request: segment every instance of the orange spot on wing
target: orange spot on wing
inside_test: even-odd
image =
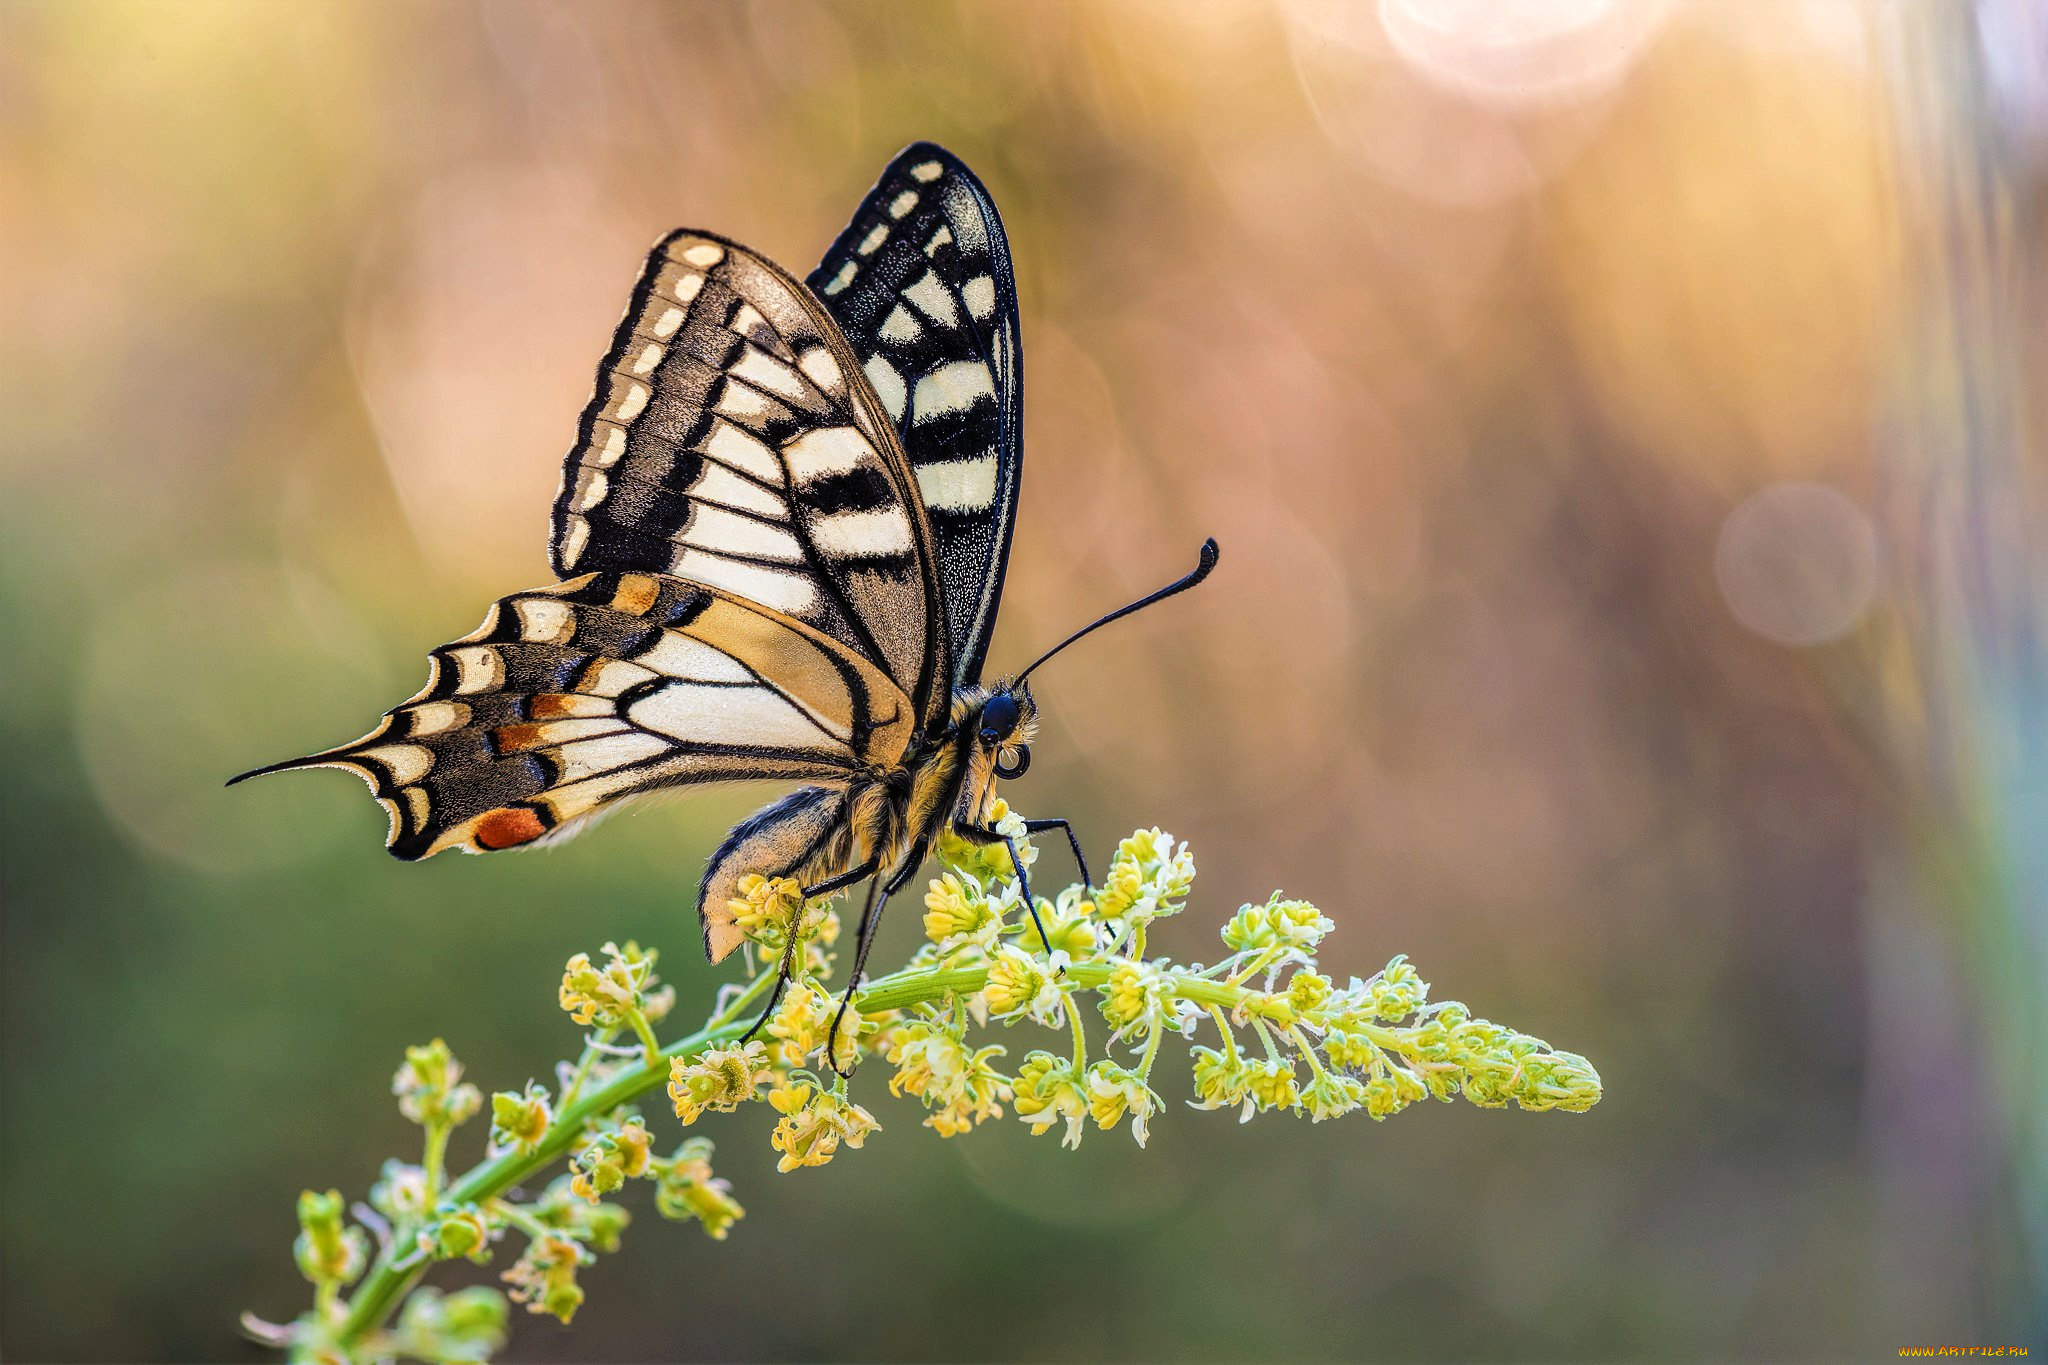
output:
[[[566,717],[574,715],[575,703],[568,697],[561,694],[539,694],[532,698],[529,705],[529,714],[535,720],[542,720]]]
[[[482,848],[493,851],[514,847],[533,841],[546,832],[545,827],[536,812],[525,808],[506,808],[490,812],[480,818],[475,827],[474,840]]]
[[[545,743],[543,726],[535,724],[516,724],[497,727],[492,733],[499,754],[509,754],[540,746]]]
[[[616,610],[634,615],[643,615],[655,604],[659,595],[659,586],[653,578],[640,574],[626,574],[621,577],[611,606]]]

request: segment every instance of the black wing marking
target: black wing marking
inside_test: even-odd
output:
[[[932,143],[916,143],[897,155],[807,282],[837,320],[895,426],[919,487],[934,539],[955,687],[978,681],[997,612],[1018,497],[1022,460],[1021,348],[1013,270],[1002,224],[987,189],[956,157]]]
[[[712,234],[679,230],[655,246],[605,358],[555,505],[550,557],[559,576],[614,569],[659,572],[729,591],[823,630],[881,666],[926,714],[934,696],[942,708],[946,661],[930,532],[892,426],[837,326],[809,292],[763,257]]]

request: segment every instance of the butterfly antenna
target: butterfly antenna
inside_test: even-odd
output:
[[[1152,593],[1104,616],[1068,637],[1042,655],[1018,675],[1013,686],[1020,685],[1031,672],[1067,647],[1096,630],[1117,620],[1198,585],[1212,572],[1218,561],[1219,549],[1217,541],[1213,537],[1206,540],[1201,548],[1197,567],[1187,575]]]

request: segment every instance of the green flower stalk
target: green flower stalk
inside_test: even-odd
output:
[[[712,1166],[713,1143],[693,1133],[665,1156],[639,1103],[655,1096],[684,1128],[765,1102],[767,1138],[784,1173],[829,1163],[882,1131],[840,1072],[863,1063],[887,1068],[890,1094],[915,1098],[942,1139],[1009,1116],[1076,1147],[1088,1130],[1127,1129],[1141,1147],[1166,1110],[1154,1077],[1172,1039],[1186,1040],[1195,1110],[1236,1110],[1241,1121],[1284,1110],[1320,1123],[1361,1111],[1380,1121],[1428,1099],[1582,1113],[1600,1100],[1600,1078],[1587,1059],[1440,1001],[1404,956],[1342,986],[1315,966],[1333,921],[1312,904],[1279,895],[1241,909],[1222,927],[1223,958],[1204,968],[1145,955],[1148,926],[1185,909],[1197,874],[1188,846],[1153,828],[1121,842],[1101,887],[1072,886],[1036,904],[1043,938],[1027,913],[1007,848],[944,838],[925,902],[926,943],[901,968],[864,983],[824,1058],[839,1000],[830,983],[839,916],[788,880],[744,878],[731,907],[752,941],[753,979],[691,1034],[663,1043],[657,1031],[676,1003],[655,975],[656,953],[631,944],[569,959],[557,991],[559,1006],[587,1033],[580,1054],[553,1067],[560,1084],[493,1093],[484,1160],[450,1181],[442,1173],[450,1134],[483,1110],[483,1098],[442,1040],[409,1050],[392,1086],[402,1112],[425,1131],[421,1161],[387,1160],[355,1227],[337,1191],[302,1195],[296,1260],[315,1292],[311,1309],[287,1324],[244,1318],[249,1334],[302,1360],[484,1362],[506,1342],[512,1304],[568,1322],[586,1302],[577,1272],[620,1246],[631,1212],[608,1199],[646,1181],[657,1213],[724,1241],[746,1213]],[[447,1295],[419,1283],[441,1261],[492,1262],[508,1238],[519,1252],[499,1274],[507,1289],[474,1288]],[[793,980],[764,1029],[741,1043],[786,960]],[[1018,816],[999,802],[994,823],[1014,836],[1026,868],[1037,858]],[[1017,1050],[984,1035],[1015,1028],[1046,1030],[1049,1047]],[[1087,1016],[1106,1026],[1092,1047]]]

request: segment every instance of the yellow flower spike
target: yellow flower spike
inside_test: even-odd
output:
[[[1147,957],[1145,924],[1180,908],[1195,871],[1185,847],[1160,830],[1140,830],[1120,845],[1099,901],[1075,885],[1040,903],[1048,935],[1034,943],[1015,880],[988,865],[988,850],[949,848],[956,861],[926,893],[928,945],[865,983],[876,1014],[849,1017],[836,1061],[878,1051],[889,1057],[891,1091],[919,1099],[925,1125],[945,1139],[964,1134],[1009,1109],[1039,1135],[1063,1124],[1062,1146],[1126,1122],[1142,1146],[1161,1101],[1146,1083],[1163,1044],[1213,1022],[1221,1047],[1190,1049],[1196,1109],[1293,1110],[1319,1122],[1362,1109],[1379,1119],[1430,1098],[1575,1113],[1599,1102],[1601,1079],[1586,1059],[1480,1018],[1455,1002],[1428,1004],[1428,986],[1401,957],[1370,978],[1336,988],[1312,956],[1331,924],[1314,905],[1280,897],[1241,908],[1226,931],[1232,955],[1207,969]],[[357,1360],[383,1352],[435,1360],[478,1360],[502,1339],[506,1301],[410,1289],[409,1278],[448,1258],[484,1259],[507,1230],[525,1234],[526,1252],[505,1276],[517,1301],[567,1320],[583,1301],[577,1267],[619,1244],[632,1214],[603,1196],[638,1175],[654,1180],[656,1209],[722,1240],[745,1212],[710,1167],[710,1143],[693,1136],[667,1158],[653,1156],[645,1123],[620,1116],[661,1083],[683,1124],[766,1096],[775,1112],[770,1141],[782,1172],[826,1164],[879,1128],[818,1058],[839,1001],[809,974],[840,929],[829,900],[803,902],[796,882],[755,877],[741,881],[734,909],[762,945],[800,940],[799,970],[760,1040],[705,1049],[661,1068],[649,1021],[669,1009],[674,993],[655,987],[652,953],[611,944],[566,963],[557,999],[580,1023],[600,1030],[578,1061],[558,1064],[566,1123],[540,1085],[494,1094],[489,1159],[459,1175],[442,1171],[447,1128],[481,1104],[442,1041],[411,1050],[392,1086],[404,1111],[428,1129],[421,1162],[388,1161],[370,1200],[396,1233],[351,1299],[340,1291],[369,1267],[368,1237],[342,1222],[340,1195],[307,1195],[298,1255],[315,1288],[312,1310],[263,1334],[296,1357]],[[997,1069],[1003,1048],[974,1046],[992,1018],[1013,1026],[1026,1018],[1071,1035],[1071,1052],[1032,1051],[1012,1078]],[[723,994],[703,1030],[716,1038],[739,1032],[744,1001],[764,999],[772,980],[758,977],[739,1002]],[[1135,1066],[1089,1056],[1089,1021],[1075,996],[1095,991],[1114,1057],[1143,1050]],[[611,1047],[620,1025],[632,1028],[642,1048]]]
[[[757,1039],[729,1047],[706,1049],[693,1060],[682,1057],[671,1058],[668,1092],[675,1114],[686,1125],[693,1124],[703,1112],[731,1112],[756,1097],[759,1085],[771,1078],[766,1045]]]

